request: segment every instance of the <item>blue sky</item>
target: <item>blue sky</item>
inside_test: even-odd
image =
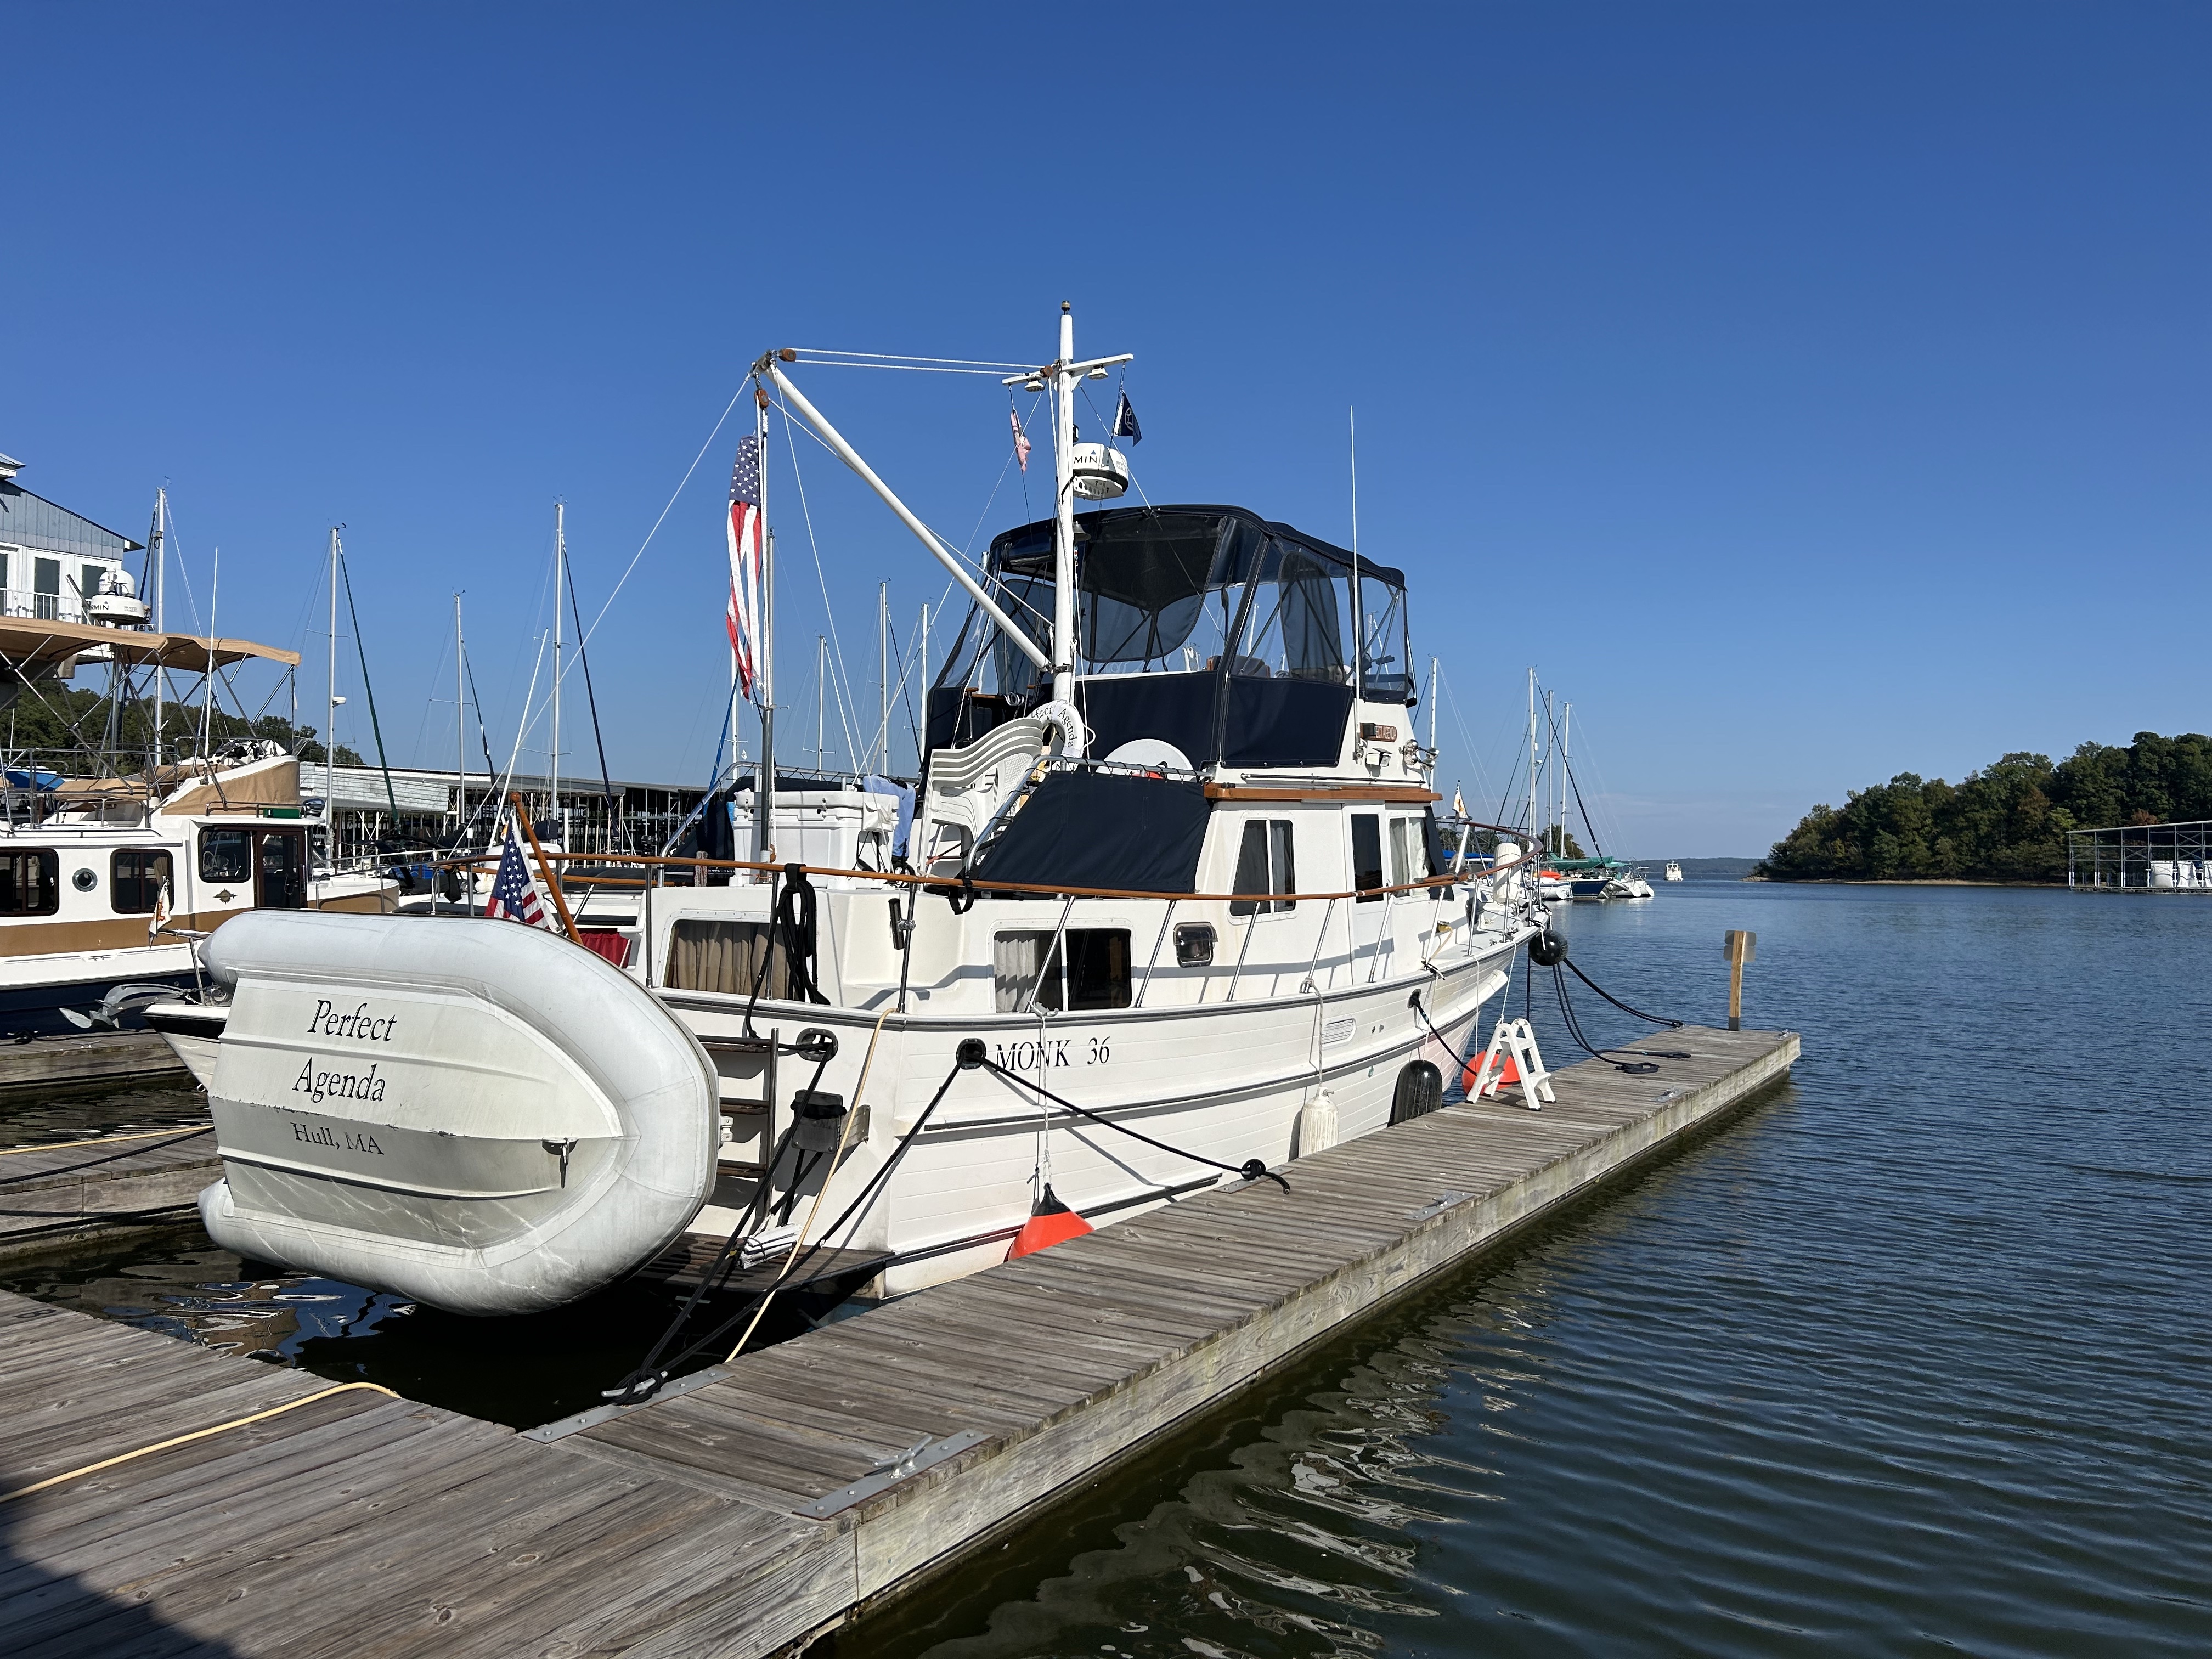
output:
[[[0,448],[27,463],[21,483],[137,537],[165,480],[199,603],[221,544],[223,630],[296,645],[310,628],[326,526],[342,520],[393,758],[441,763],[453,753],[449,595],[465,588],[473,659],[503,760],[544,628],[553,499],[562,496],[586,615],[613,590],[757,353],[778,343],[1024,361],[1051,356],[1058,301],[1074,301],[1084,350],[1133,350],[1139,476],[1152,500],[1235,500],[1339,540],[1349,537],[1345,410],[1358,406],[1362,548],[1413,578],[1417,654],[1443,659],[1445,781],[1502,783],[1529,663],[1575,704],[1601,825],[1632,855],[1758,854],[1811,803],[1906,769],[1954,777],[2004,752],[2207,726],[2202,646],[2212,580],[2206,295],[2212,293],[2212,16],[2184,5],[1175,8],[155,8],[14,6],[5,14],[10,77]],[[610,761],[630,777],[703,775],[718,728],[724,429],[592,640]],[[874,584],[888,578],[902,631],[944,583],[906,535],[818,449],[800,457],[821,576],[778,439],[783,700],[807,750],[825,586],[860,702],[872,708]],[[928,520],[957,538],[1029,517],[1006,460],[1006,396],[994,382],[819,369],[804,384]],[[340,738],[367,741],[352,686]]]

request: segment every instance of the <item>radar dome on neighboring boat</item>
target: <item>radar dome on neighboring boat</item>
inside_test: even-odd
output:
[[[1073,488],[1078,496],[1090,500],[1103,500],[1119,497],[1127,490],[1130,477],[1127,459],[1121,453],[1101,442],[1075,443],[1071,451]]]
[[[118,566],[108,569],[102,575],[98,592],[85,599],[85,611],[88,619],[95,623],[118,627],[143,625],[150,617],[150,607],[143,601],[135,597],[135,585],[128,572]]]

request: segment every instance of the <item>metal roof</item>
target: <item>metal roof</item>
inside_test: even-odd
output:
[[[142,549],[142,544],[20,488],[10,477],[0,476],[0,544],[72,555],[114,557]]]

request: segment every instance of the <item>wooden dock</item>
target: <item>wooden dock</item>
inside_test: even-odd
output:
[[[12,1431],[0,1441],[0,1649],[12,1656],[318,1656],[769,1655],[801,1644],[947,1566],[1371,1312],[1711,1125],[1784,1075],[1799,1052],[1794,1034],[1684,1029],[1663,1042],[1694,1056],[1637,1077],[1592,1061],[1557,1074],[1557,1103],[1532,1114],[1510,1099],[1447,1109],[1289,1165],[1290,1194],[1266,1182],[1216,1190],[681,1380],[646,1407],[594,1413],[524,1434],[357,1389],[228,1428],[219,1425],[307,1399],[331,1384],[17,1298],[0,1297],[0,1404]],[[102,1459],[209,1428],[217,1431],[36,1492],[24,1488]]]
[[[131,1030],[40,1038],[30,1042],[0,1045],[0,1091],[32,1087],[69,1087],[131,1079],[173,1077],[183,1081],[190,1073],[165,1039],[151,1030]]]
[[[188,1124],[66,1142],[0,1149],[0,1261],[52,1250],[60,1247],[192,1219],[197,1194],[221,1174],[213,1133],[202,1127]]]

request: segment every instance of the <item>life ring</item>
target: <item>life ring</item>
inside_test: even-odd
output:
[[[1073,758],[1079,758],[1086,753],[1090,733],[1078,710],[1070,702],[1053,699],[1030,711],[1030,717],[1044,723],[1051,732],[1056,732],[1060,739],[1060,754]]]

